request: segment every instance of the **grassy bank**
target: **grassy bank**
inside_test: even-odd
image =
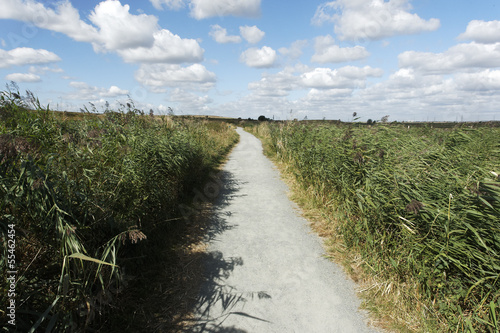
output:
[[[481,332],[499,332],[500,286],[500,182],[498,176],[500,164],[500,129],[486,127],[475,129],[457,127],[452,129],[411,128],[395,125],[359,126],[353,125],[289,122],[278,124],[267,123],[246,128],[265,141],[266,150],[293,179],[298,188],[296,198],[320,223],[318,228],[328,239],[332,256],[343,263],[352,276],[362,284],[366,305],[378,318],[382,326],[402,331]]]
[[[190,229],[179,208],[183,204],[189,204],[193,196],[192,190],[204,182],[223,160],[225,155],[237,141],[237,133],[226,123],[189,120],[177,120],[173,117],[156,117],[145,115],[130,102],[115,111],[108,111],[99,116],[85,112],[77,117],[66,117],[41,107],[34,95],[20,96],[19,92],[6,90],[0,93],[0,214],[1,266],[8,267],[8,259],[14,258],[15,281],[16,329],[21,332],[36,331],[72,331],[99,330],[120,307],[118,303],[127,287],[160,261],[168,261],[174,268],[178,263],[179,244],[185,244]],[[7,271],[3,270],[0,288],[1,304],[8,304],[12,297],[8,298]],[[7,309],[1,308],[1,326],[11,330]],[[168,281],[163,287],[169,289]]]

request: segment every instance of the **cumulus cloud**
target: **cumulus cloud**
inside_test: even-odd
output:
[[[380,69],[373,68],[369,66],[361,67],[363,68],[352,66],[346,66],[338,69],[322,68],[316,68],[301,75],[301,79],[304,86],[319,89],[345,89],[364,88],[366,85],[366,81],[367,77],[379,77],[383,75],[383,71]]]
[[[178,103],[178,107],[184,112],[195,114],[206,113],[209,108],[208,105],[213,103],[213,99],[206,95],[201,96],[185,90],[180,88],[176,88],[169,92],[169,101],[171,102]]]
[[[59,56],[49,51],[42,49],[35,49],[23,47],[19,47],[8,51],[0,49],[0,68],[8,68],[14,66],[21,66],[31,64],[43,64],[57,62],[61,60]]]
[[[313,68],[300,64],[293,66],[287,66],[281,71],[275,74],[263,73],[260,80],[249,83],[248,89],[252,91],[254,96],[270,98],[286,97],[293,91],[308,89],[310,90],[308,100],[313,100],[317,101],[342,96],[350,95],[354,89],[365,88],[367,77],[379,77],[383,75],[383,71],[377,68],[373,68],[369,66],[362,67],[350,66],[345,66],[337,69],[323,68]]]
[[[352,88],[328,89],[328,90],[312,88],[308,93],[304,99],[305,102],[314,103],[328,103],[339,98],[348,97],[352,94],[353,90]]]
[[[68,99],[77,100],[82,100],[86,101],[97,100],[104,98],[113,98],[129,94],[129,90],[124,90],[114,85],[107,89],[94,86],[92,86],[84,82],[73,81],[68,84],[75,89],[75,91],[64,96]]]
[[[112,1],[108,0],[98,4],[88,18],[93,24],[99,28],[99,36],[94,44],[96,49],[113,50],[141,47],[151,47],[154,41],[153,33],[158,30],[158,20],[155,16],[143,14],[137,15],[133,15],[129,13],[130,5],[123,5],[118,1]]]
[[[370,76],[373,77],[378,77],[382,76],[383,72],[381,69],[375,68],[368,66],[362,67],[346,66],[338,69],[324,68],[320,67],[301,75],[302,83],[307,87],[321,89],[345,89],[364,88],[366,85],[366,78]]]
[[[300,77],[296,74],[304,71],[303,66],[298,65],[294,67],[286,67],[281,71],[275,74],[263,73],[261,80],[248,83],[248,89],[253,91],[255,95],[271,97],[283,97],[288,95],[293,89],[300,89]]]
[[[474,21],[470,21],[464,33],[460,34],[458,38],[462,40],[471,40],[480,43],[500,43],[500,21],[496,20],[492,21],[472,20]]]
[[[295,59],[299,58],[302,55],[303,51],[302,53],[303,48],[307,46],[309,41],[305,40],[298,40],[293,42],[289,48],[287,48],[283,47],[279,49],[279,51],[282,55],[290,57],[291,59]]]
[[[414,34],[426,31],[432,31],[437,30],[440,26],[440,20],[433,18],[426,20],[421,18],[416,14],[410,12],[412,8],[408,0],[392,0],[388,1],[380,0],[337,0],[321,4],[317,9],[315,15],[311,21],[314,25],[320,25],[326,22],[334,23],[334,30],[340,40],[377,40],[396,35]]]
[[[46,8],[44,4],[33,1],[13,0],[4,0],[0,2],[0,18],[5,19],[13,19],[31,23],[40,28],[62,33],[77,41],[84,42],[92,42],[99,39],[99,35],[97,29],[93,26],[81,20],[78,10],[74,8],[69,1],[61,2],[58,4],[56,10]]]
[[[55,9],[48,8],[42,3],[33,1],[11,0],[5,0],[0,3],[0,18],[19,20],[30,23],[37,27],[65,34],[76,41],[92,43],[95,49],[101,51],[110,51],[129,47],[146,46],[153,44],[152,32],[158,30],[157,23],[158,19],[154,16],[145,14],[133,15],[129,13],[130,5],[122,5],[118,0],[109,0],[99,3],[89,15],[89,19],[94,25],[88,24],[81,19],[78,10],[74,8],[69,1],[60,2]]]
[[[223,16],[260,17],[260,0],[191,0],[190,2],[191,16],[197,19],[203,19],[212,17]]]
[[[226,43],[239,43],[241,42],[241,38],[242,37],[233,35],[234,36],[228,35],[227,34],[227,29],[220,27],[222,26],[216,25],[212,25],[209,34],[217,43],[225,44]]]
[[[365,48],[361,46],[347,47],[342,48],[335,44],[335,40],[329,35],[324,36],[320,36],[315,38],[315,53],[311,59],[312,62],[323,63],[334,63],[352,61],[359,60],[367,58],[370,54]]]
[[[252,48],[248,49],[242,53],[240,57],[240,61],[245,63],[248,67],[263,68],[268,68],[274,66],[277,56],[276,51],[271,48],[267,46],[260,48]]]
[[[194,39],[184,39],[158,26],[158,18],[152,15],[141,14],[137,15],[131,14],[129,5],[123,5],[117,0],[108,0],[100,2],[89,15],[88,19],[93,24],[88,24],[81,19],[78,10],[68,1],[58,3],[55,10],[44,6],[44,4],[33,1],[13,0],[0,1],[0,18],[13,19],[31,23],[37,27],[62,33],[75,40],[92,44],[96,52],[117,52],[127,62],[169,62],[173,63],[196,62],[203,60],[203,50]]]
[[[202,64],[194,64],[187,67],[183,67],[179,65],[171,64],[153,64],[151,65],[143,65],[135,72],[135,79],[142,84],[149,87],[156,92],[164,92],[166,87],[180,87],[186,89],[205,90],[209,90],[215,85],[216,79],[215,73],[208,71]]]
[[[13,81],[17,83],[26,82],[40,82],[41,80],[40,76],[30,73],[14,73],[6,75],[5,79],[9,81]]]
[[[195,39],[184,39],[179,36],[174,34],[167,30],[163,29],[154,33],[154,42],[151,48],[141,47],[130,49],[119,50],[118,53],[126,62],[137,63],[164,63],[177,64],[187,62],[199,62],[203,60],[204,51]]]
[[[474,73],[460,73],[456,75],[454,79],[459,89],[469,91],[488,91],[497,93],[500,89],[500,70],[494,70],[489,69]]]
[[[261,31],[257,26],[241,26],[240,29],[240,33],[241,35],[248,43],[255,44],[261,41],[265,35],[265,32]]]
[[[163,5],[165,5],[168,9],[177,10],[181,9],[185,7],[185,3],[184,0],[150,0],[150,1],[155,8],[159,10],[163,10]]]
[[[448,74],[473,68],[485,68],[500,67],[500,43],[494,44],[480,44],[473,42],[455,45],[442,53],[437,53],[410,51],[403,52],[398,56],[399,66],[403,68],[408,67],[427,74]]]

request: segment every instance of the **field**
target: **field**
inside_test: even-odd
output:
[[[354,279],[362,284],[365,307],[374,313],[381,326],[399,331],[434,332],[498,332],[500,309],[500,159],[500,129],[486,126],[475,128],[467,126],[437,129],[430,126],[411,127],[394,124],[363,125],[314,122],[297,122],[265,123],[258,125],[248,123],[247,130],[264,140],[266,153],[276,161],[295,186],[295,198],[315,222],[316,229],[327,238],[331,256],[343,264]]]
[[[175,280],[184,281],[186,276],[177,276],[182,255],[190,244],[190,221],[184,219],[179,207],[192,203],[193,189],[201,184],[216,170],[238,138],[232,126],[222,122],[145,115],[130,102],[116,110],[97,115],[86,112],[73,114],[53,112],[43,107],[31,93],[21,97],[18,91],[7,90],[0,93],[0,230],[1,249],[0,264],[4,267],[0,284],[0,304],[8,304],[14,299],[16,327],[18,331],[76,331],[122,329],[117,322],[128,326],[134,315],[130,313],[114,320],[112,314],[121,313],[120,309],[132,304],[139,310],[141,301],[138,297],[131,299],[129,286],[143,285],[135,295],[149,288],[152,293],[156,293],[153,275],[162,279],[162,294],[174,303],[172,312],[164,311],[162,320],[167,327],[172,322],[181,302],[174,298]],[[8,330],[9,310],[1,308],[0,326]]]

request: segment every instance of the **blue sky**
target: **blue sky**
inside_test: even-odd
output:
[[[0,76],[6,84],[13,80],[24,90],[30,90],[53,109],[75,111],[91,102],[102,111],[107,101],[113,106],[132,98],[138,108],[164,115],[171,106],[176,114],[216,115],[247,118],[262,115],[277,119],[297,118],[350,120],[354,111],[364,120],[390,116],[390,120],[411,121],[500,120],[500,4],[496,0],[460,1],[360,0],[309,1],[239,0],[60,1],[2,0],[0,4]]]

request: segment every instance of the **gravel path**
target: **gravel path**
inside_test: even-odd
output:
[[[196,324],[194,332],[302,332],[327,333],[340,332],[377,332],[366,325],[366,316],[358,310],[360,302],[356,297],[353,283],[347,279],[341,268],[322,257],[324,253],[320,239],[311,232],[307,221],[297,213],[297,206],[287,198],[287,187],[281,180],[278,172],[273,165],[262,153],[262,145],[258,139],[239,128],[240,142],[232,152],[221,176],[224,185],[219,188],[213,183],[205,188],[205,193],[219,194],[212,218],[205,280],[196,309]]]

